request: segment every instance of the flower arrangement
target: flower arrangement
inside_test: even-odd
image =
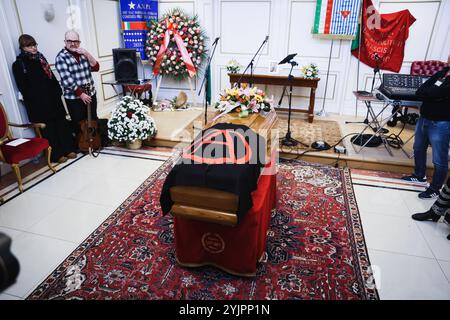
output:
[[[241,67],[241,66],[235,59],[231,59],[226,66],[227,71],[231,73],[236,73],[240,71]]]
[[[175,79],[181,80],[190,75],[185,61],[191,62],[196,71],[200,67],[206,56],[205,40],[207,39],[204,32],[201,28],[197,16],[190,17],[181,10],[177,8],[163,15],[162,19],[149,21],[149,30],[145,46],[146,52],[149,58],[149,62],[155,70],[155,65],[158,65],[160,75],[175,77]],[[188,56],[183,56],[177,43],[177,39],[181,39],[180,44],[185,46]],[[165,38],[167,34],[171,38],[167,47],[165,48]],[[160,60],[157,61],[161,46],[166,49],[165,52],[161,53]]]
[[[306,65],[301,68],[301,72],[302,72],[304,78],[308,79],[312,79],[317,78],[319,71],[319,70],[316,64],[312,63],[311,63],[307,65]]]
[[[240,113],[240,117],[244,117],[251,113],[257,113],[261,111],[270,111],[272,100],[267,98],[265,92],[255,87],[250,87],[246,84],[241,84],[241,86],[229,89],[225,89],[223,93],[220,96],[219,100],[214,107],[224,114],[235,110]]]
[[[108,137],[112,140],[120,142],[131,142],[137,140],[143,140],[156,135],[157,130],[153,119],[149,115],[149,107],[145,106],[140,100],[130,96],[124,96],[112,112],[112,116],[108,122]]]
[[[153,105],[153,111],[167,111],[182,110],[186,110],[188,109],[192,106],[186,102],[188,99],[186,93],[182,91],[180,91],[180,93],[172,99],[164,99]]]

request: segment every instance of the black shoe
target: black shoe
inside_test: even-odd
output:
[[[434,222],[437,222],[440,218],[441,216],[437,214],[435,214],[431,209],[426,212],[422,213],[417,213],[412,215],[412,219],[419,221],[426,221],[430,220]]]
[[[401,179],[406,181],[413,182],[426,183],[427,181],[426,177],[419,177],[414,174],[411,175],[402,177]]]
[[[434,189],[428,188],[426,190],[420,193],[419,193],[418,197],[421,199],[434,199],[438,197],[439,196],[439,192],[432,190]]]
[[[444,222],[450,226],[450,213],[447,213],[444,217]]]
[[[391,127],[395,127],[397,124],[397,120],[395,119],[396,120],[391,120],[387,122],[387,126]]]

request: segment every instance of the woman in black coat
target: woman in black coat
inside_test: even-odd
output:
[[[62,92],[61,88],[46,59],[37,49],[37,45],[35,40],[32,36],[24,34],[19,37],[19,44],[21,52],[12,66],[13,72],[18,88],[22,95],[30,122],[41,122],[46,124],[46,128],[42,130],[43,137],[47,139],[52,149],[51,162],[66,162],[68,158],[76,158],[73,135],[70,124],[65,118],[66,114],[61,98]]]

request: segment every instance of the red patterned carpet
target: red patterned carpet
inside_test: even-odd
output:
[[[278,184],[279,192],[277,209],[272,212],[271,225],[268,232],[267,251],[258,267],[257,276],[253,278],[244,278],[230,275],[212,267],[184,268],[177,265],[175,258],[172,215],[161,216],[159,198],[162,185],[172,163],[168,161],[150,177],[31,294],[27,299],[240,299],[253,300],[276,299],[379,299],[371,276],[368,256],[349,171],[297,162],[286,162],[279,165]]]

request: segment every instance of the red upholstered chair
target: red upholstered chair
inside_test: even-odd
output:
[[[410,73],[412,75],[431,76],[435,74],[437,72],[448,66],[448,63],[442,61],[436,60],[428,60],[426,61],[412,61]],[[406,114],[408,109],[406,107],[405,114]]]
[[[426,61],[414,61],[411,65],[410,75],[416,75],[431,76],[435,74],[437,72],[448,66],[448,63],[436,60],[430,60]]]
[[[0,161],[11,165],[16,175],[20,192],[23,192],[23,187],[19,164],[19,162],[25,160],[33,158],[43,151],[47,149],[47,163],[49,168],[54,172],[56,171],[51,164],[50,160],[51,150],[47,139],[42,138],[40,129],[45,128],[45,124],[41,123],[17,124],[9,123],[7,116],[2,104],[0,102]],[[24,128],[34,128],[37,138],[26,138],[30,141],[14,146],[7,144],[15,140],[12,135],[9,126]]]

